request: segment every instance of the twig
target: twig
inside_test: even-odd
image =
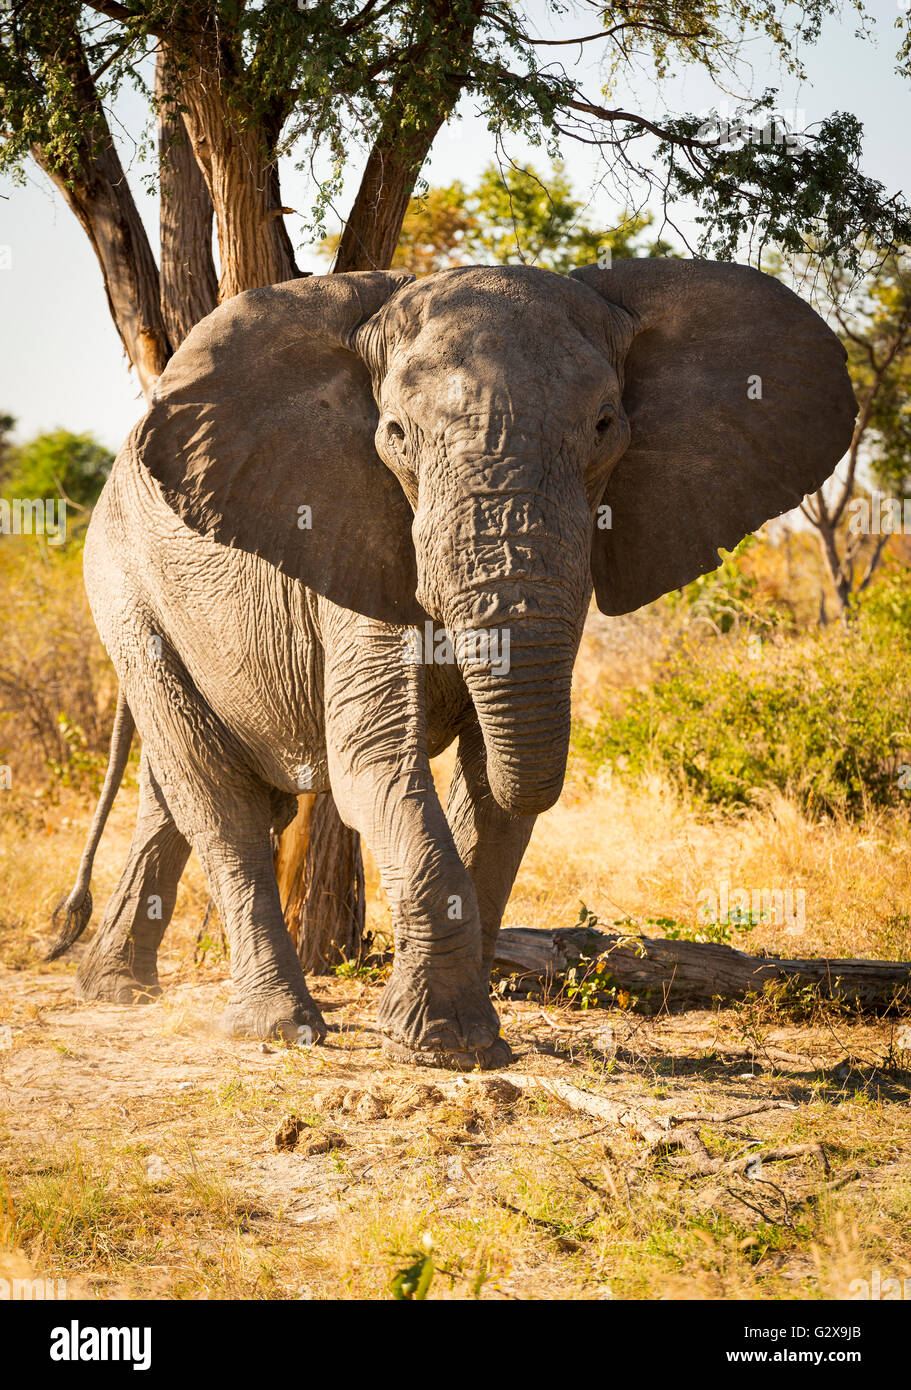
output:
[[[818,1158],[827,1175],[831,1169],[822,1145],[815,1142],[758,1153],[752,1152],[731,1161],[712,1157],[693,1123],[672,1131],[671,1126],[681,1121],[682,1116],[658,1115],[627,1103],[609,1100],[557,1079],[517,1074],[505,1079],[522,1090],[539,1090],[554,1097],[572,1109],[592,1115],[606,1122],[604,1128],[614,1126],[634,1132],[649,1145],[649,1157],[658,1157],[681,1148],[685,1150],[697,1175],[720,1173],[733,1175],[745,1171],[758,1161],[764,1164],[810,1155]],[[692,1117],[698,1123],[726,1124],[735,1119],[776,1109],[796,1109],[791,1102],[777,1101],[752,1105],[723,1116],[704,1114]]]
[[[702,1123],[724,1124],[756,1114],[779,1109],[798,1109],[796,1105],[791,1102],[777,1100],[768,1102],[754,1103],[726,1115],[718,1115],[705,1112],[694,1112],[675,1114],[669,1117],[671,1124],[695,1122]]]
[[[514,1075],[505,1079],[523,1090],[539,1090],[554,1097],[572,1109],[586,1113],[615,1126],[632,1130],[651,1143],[657,1143],[666,1133],[666,1127],[653,1115],[623,1102],[612,1101],[584,1090],[569,1083],[548,1077]]]
[[[545,1219],[533,1216],[514,1205],[502,1197],[494,1196],[495,1202],[509,1212],[518,1216],[547,1233],[561,1249],[572,1252],[580,1250],[582,1243],[564,1235],[556,1224]]]

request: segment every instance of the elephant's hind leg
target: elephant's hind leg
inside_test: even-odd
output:
[[[291,798],[264,783],[247,764],[245,752],[206,703],[169,647],[165,645],[153,664],[155,687],[150,698],[148,683],[134,682],[129,703],[178,828],[196,853],[229,941],[231,973],[235,991],[222,1019],[223,1030],[232,1036],[276,1037],[291,1041],[320,1042],[326,1035],[325,1023],[307,988],[303,970],[284,921],[273,861],[271,827],[286,824],[292,809]]]
[[[84,999],[101,999],[121,1003],[145,1002],[159,993],[156,952],[173,912],[178,884],[189,854],[189,843],[177,829],[144,751],[140,768],[140,800],[137,821],[128,858],[117,887],[107,905],[104,918],[77,975],[78,992]]]

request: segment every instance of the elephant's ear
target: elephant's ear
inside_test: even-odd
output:
[[[225,303],[194,328],[158,380],[151,408],[135,435],[139,459],[159,483],[167,502],[190,526],[222,543],[259,555],[316,592],[368,616],[401,623],[419,622],[411,510],[400,486],[375,452],[374,437],[378,416],[367,367],[352,345],[353,334],[414,276],[406,273],[367,272],[309,277],[244,293]]]
[[[631,428],[630,444],[609,477],[601,502],[612,509],[599,515],[610,526],[593,531],[592,568],[598,606],[608,615],[629,612],[719,566],[718,548],[731,549],[766,520],[792,508],[830,475],[850,445],[856,408],[840,340],[805,302],[774,278],[742,265],[694,260],[627,259],[605,270],[591,265],[570,274],[631,315],[636,331],[625,361],[623,403]]]

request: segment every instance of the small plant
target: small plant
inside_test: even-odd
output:
[[[207,931],[201,934],[195,943],[194,956],[194,963],[201,966],[208,958],[211,962],[217,964],[227,959],[227,943],[223,934],[217,937]]]
[[[371,983],[382,982],[389,974],[390,966],[384,962],[377,962],[371,963],[369,959],[364,960],[352,959],[343,961],[333,968],[333,972],[337,978],[350,980],[355,979]]]
[[[656,925],[660,922],[663,926],[663,935],[668,939],[727,944],[731,941],[730,925],[739,930],[750,930],[753,924],[741,925],[739,921],[741,915],[737,909],[716,921],[710,921],[697,927],[669,919],[656,919]],[[749,913],[744,920],[749,924]]]
[[[595,956],[581,955],[576,963],[567,970],[565,977],[567,997],[586,1011],[591,1007],[604,1007],[611,1004],[624,1008],[636,1005],[638,999],[620,986],[608,968],[608,958],[617,948],[631,948],[644,955],[644,947],[637,936],[620,936],[608,949]],[[580,899],[580,911],[574,927],[595,931],[602,927],[599,917]],[[614,921],[613,927],[628,927],[631,922],[630,917]]]
[[[355,960],[346,960],[333,967],[333,972],[339,979],[356,979],[373,978],[375,974],[375,968],[368,967]]]
[[[600,919],[592,910],[587,907],[584,901],[580,900],[580,910],[576,923],[573,925],[578,928],[584,928],[590,930],[597,930],[600,925]]]
[[[662,935],[673,938],[677,938],[680,932],[684,930],[684,926],[675,919],[669,917],[662,916],[658,917],[645,919],[645,925],[657,927]]]
[[[391,1289],[393,1298],[398,1301],[422,1301],[426,1300],[435,1272],[432,1254],[433,1247],[431,1238],[425,1235],[423,1243],[425,1247],[423,1252],[412,1251],[395,1257],[411,1260],[410,1264],[396,1272],[392,1280]]]
[[[228,943],[223,926],[217,916],[211,898],[207,905],[202,923],[197,935],[193,951],[193,963],[198,967],[206,963],[208,956],[216,964],[229,959]],[[217,930],[217,936],[213,927],[213,923]]]
[[[616,995],[617,989],[616,983],[607,971],[605,953],[595,959],[583,956],[580,961],[566,972],[566,993],[568,998],[575,1001],[586,1012],[590,1007],[601,1007],[607,997]]]
[[[59,760],[52,757],[47,759],[47,768],[56,785],[86,791],[95,796],[99,793],[107,767],[107,753],[92,750],[85,732],[81,727],[70,722],[61,713],[57,721],[61,744],[66,756]]]

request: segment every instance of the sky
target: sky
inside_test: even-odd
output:
[[[15,415],[17,440],[57,427],[89,432],[115,450],[145,409],[137,378],[130,372],[107,308],[99,268],[84,232],[48,179],[32,165],[24,187],[0,177],[0,411]],[[794,113],[794,127],[814,123],[836,110],[853,111],[865,126],[863,172],[911,198],[911,83],[895,74],[896,18],[911,0],[868,0],[867,11],[873,20],[873,39],[856,38],[853,12],[826,21],[819,43],[803,53],[807,81],[783,76],[763,40],[748,45],[752,91],[775,85],[780,91],[778,110]],[[473,182],[495,155],[493,137],[468,98],[438,137],[422,175],[429,183]],[[726,99],[700,70],[692,66],[656,87],[645,72],[626,77],[610,102],[655,118],[665,113],[702,112]],[[137,159],[136,150],[146,112],[132,91],[117,99],[113,129],[153,246],[157,246],[158,200],[143,191],[141,176],[152,168]],[[620,208],[599,185],[598,152],[566,140],[561,151],[579,197],[591,198],[589,218],[607,229],[616,224]],[[302,242],[302,228],[313,199],[313,187],[290,158],[282,168],[282,200],[303,215],[286,218],[301,268],[324,274],[329,265]],[[579,74],[586,94],[598,101],[601,83],[593,47],[555,49],[568,71]],[[539,0],[522,6],[534,18],[543,37],[565,37],[594,30],[591,17],[565,18],[556,25]],[[546,153],[512,137],[506,147],[509,158],[547,168]],[[353,157],[339,208],[342,212],[353,196],[367,153]],[[690,208],[676,209],[682,229],[692,229]]]

